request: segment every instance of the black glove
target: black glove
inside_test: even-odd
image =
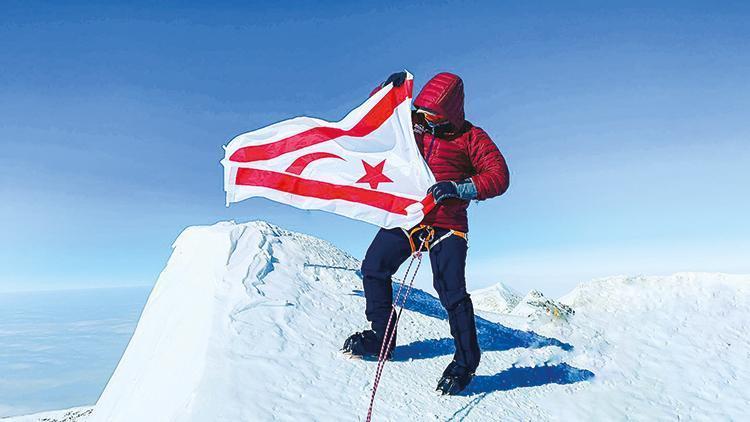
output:
[[[456,183],[452,181],[442,181],[438,182],[428,189],[428,194],[432,193],[435,203],[439,203],[446,199],[451,198],[459,198],[458,188]]]
[[[393,87],[398,87],[402,85],[405,81],[407,76],[407,71],[400,71],[402,72],[393,73],[383,82],[381,86],[385,86],[389,84],[389,83],[393,83]]]

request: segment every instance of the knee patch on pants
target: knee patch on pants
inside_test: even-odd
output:
[[[444,307],[448,313],[455,312],[460,312],[468,307],[471,307],[471,311],[473,315],[473,304],[468,293],[466,293],[465,289],[460,290],[460,295],[455,295],[460,297],[457,300],[446,295],[444,303],[442,303]],[[450,301],[451,298],[454,301]]]

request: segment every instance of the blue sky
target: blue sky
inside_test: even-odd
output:
[[[507,157],[512,173],[511,190],[503,197],[471,206],[470,289],[501,281],[523,291],[534,286],[556,295],[589,278],[613,274],[666,273],[688,270],[750,272],[750,237],[750,174],[750,54],[750,6],[745,2],[606,2],[479,2],[358,5],[347,2],[293,3],[207,3],[171,2],[92,5],[80,2],[4,2],[0,25],[0,290],[151,285],[170,254],[170,244],[185,226],[228,220],[261,219],[328,239],[361,257],[377,228],[336,216],[303,211],[255,198],[225,209],[221,167],[222,145],[238,133],[301,114],[336,120],[364,100],[372,87],[393,72],[407,67],[415,76],[417,88],[436,72],[450,70],[465,78],[468,119],[487,130]]]

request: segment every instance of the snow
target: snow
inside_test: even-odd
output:
[[[591,401],[603,397],[617,397],[592,410],[570,409],[574,414],[592,417],[629,417],[643,421],[653,416],[701,420],[743,420],[750,405],[750,342],[747,335],[750,324],[750,277],[721,274],[695,273],[679,273],[668,277],[613,277],[580,285],[561,300],[576,309],[576,318],[565,336],[573,342],[586,341],[591,352],[576,363],[593,365],[598,378],[602,380],[598,388],[580,392],[580,400]]]
[[[373,420],[740,420],[750,405],[750,386],[748,326],[750,321],[750,276],[688,273],[659,277],[615,277],[584,283],[556,302],[533,291],[512,308],[497,300],[478,312],[477,324],[483,356],[476,378],[462,397],[440,397],[433,393],[437,378],[450,360],[453,350],[445,314],[434,296],[419,290],[413,292],[402,318],[394,361],[387,362],[376,400]],[[345,358],[338,349],[349,334],[366,326],[358,260],[324,241],[259,222],[240,224],[226,222],[188,229],[175,241],[174,252],[158,281],[127,350],[91,414],[80,421],[126,421],[363,420],[366,412],[376,363]],[[501,287],[491,292],[474,292],[478,303],[492,303],[481,296],[513,302]],[[552,307],[573,310],[566,318],[555,317],[549,311]]]
[[[540,292],[536,290],[531,290],[510,312],[511,314],[523,317],[530,322],[535,323],[539,321],[553,321],[559,319],[566,321],[574,315],[575,311],[571,308],[563,303],[547,298]]]
[[[516,328],[521,327],[526,330],[541,326],[550,322],[567,322],[575,313],[574,309],[563,303],[546,297],[540,291],[534,290],[522,297],[517,292],[501,283],[471,292],[472,300],[477,311],[508,316],[517,316],[515,320],[510,319]]]
[[[475,310],[499,313],[503,313],[511,311],[521,300],[519,293],[502,283],[498,283],[491,286],[481,289],[476,290],[471,292],[471,296]]]

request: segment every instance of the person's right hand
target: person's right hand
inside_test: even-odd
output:
[[[385,86],[389,84],[389,83],[393,83],[393,86],[396,87],[402,86],[406,79],[407,73],[406,71],[402,71],[400,72],[394,73],[389,76],[383,83],[381,86]]]
[[[460,198],[458,191],[458,186],[456,182],[452,181],[441,181],[436,183],[428,189],[427,193],[433,195],[434,200],[436,204],[439,204],[445,200],[451,198]]]

